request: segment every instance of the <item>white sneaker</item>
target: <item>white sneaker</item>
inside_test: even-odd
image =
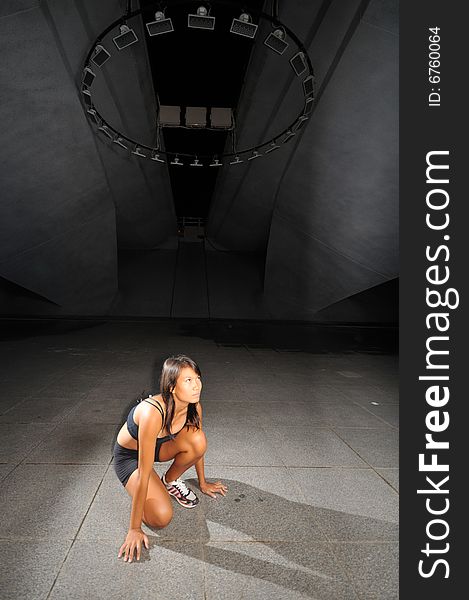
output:
[[[186,508],[192,508],[196,506],[199,502],[199,500],[195,493],[189,488],[186,485],[181,479],[177,479],[168,483],[164,474],[161,479],[167,490],[169,494],[173,496],[180,505]]]

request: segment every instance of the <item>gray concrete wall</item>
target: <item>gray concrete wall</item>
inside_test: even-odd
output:
[[[0,171],[2,198],[0,209],[0,277],[14,285],[22,298],[17,310],[51,313],[52,306],[57,314],[104,314],[117,294],[117,247],[150,248],[164,245],[175,230],[175,218],[166,169],[127,154],[105,138],[96,136],[84,112],[79,93],[83,61],[95,35],[122,13],[123,3],[116,0],[97,3],[90,0],[50,0],[42,2],[31,0],[11,0],[0,5],[0,84],[2,129],[0,133],[1,158]],[[141,136],[152,130],[153,96],[147,62],[133,53],[145,54],[142,43],[120,53],[105,42],[114,57],[98,74],[93,87],[99,108],[113,125]],[[0,300],[7,313],[14,287],[1,286]]]
[[[270,231],[265,274],[265,293],[270,312],[276,318],[312,319],[317,311],[352,295],[396,277],[398,273],[398,161],[397,93],[398,43],[395,16],[395,3],[376,0],[371,3],[349,42],[320,100],[311,122],[299,142],[294,156],[283,174],[275,204]]]
[[[393,0],[371,0],[363,15],[364,3],[357,0],[333,0],[324,12],[322,2],[280,3],[280,19],[304,41],[315,70],[317,104],[309,124],[297,137],[268,157],[225,168],[220,177],[209,215],[208,235],[214,246],[225,250],[266,252],[263,311],[266,318],[305,319],[323,318],[318,311],[354,295],[354,303],[343,304],[337,314],[343,317],[350,305],[350,319],[366,320],[369,303],[359,312],[360,292],[396,277],[398,273],[398,176],[397,163],[398,141],[398,41],[397,2]],[[301,107],[302,90],[288,63],[290,48],[280,57],[259,44],[254,53],[238,113],[240,147],[247,147],[268,139],[284,128]],[[263,39],[268,31],[266,27],[258,36]],[[236,277],[240,282],[244,277],[240,271]],[[246,284],[250,276],[245,268]],[[390,307],[390,320],[395,315]]]

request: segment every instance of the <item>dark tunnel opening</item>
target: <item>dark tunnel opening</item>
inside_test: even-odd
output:
[[[189,1],[169,7],[166,16],[171,16],[174,31],[166,35],[146,36],[146,40],[155,93],[160,105],[188,107],[210,107],[230,108],[235,112],[239,101],[255,40],[229,33],[233,17],[238,17],[233,6],[218,4],[212,14],[217,19],[214,30],[192,29],[187,26],[188,13],[196,13],[198,6],[204,4]],[[206,164],[202,167],[190,166],[186,160],[182,166],[168,163],[168,167],[177,219],[184,217],[197,217],[203,221],[206,219],[220,169]],[[176,154],[180,152],[214,156],[222,154],[231,134],[225,130],[189,129],[177,127],[163,128],[162,137],[166,151]],[[156,9],[154,0],[140,0],[144,22],[152,21]],[[242,7],[245,11],[261,11],[265,0],[247,0]]]

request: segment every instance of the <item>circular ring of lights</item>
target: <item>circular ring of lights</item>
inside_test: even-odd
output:
[[[129,20],[141,14],[144,10],[140,8],[133,11],[129,9],[124,15],[113,22],[97,36],[90,49],[85,60],[83,72],[81,92],[87,115],[108,138],[125,149],[131,149],[132,153],[143,158],[149,158],[155,162],[166,163],[159,155],[175,157],[171,164],[182,165],[180,158],[187,158],[195,160],[190,166],[204,166],[199,160],[214,160],[209,166],[222,166],[221,158],[236,158],[231,164],[243,163],[239,156],[251,153],[247,160],[252,160],[279,148],[278,142],[285,143],[295,136],[297,131],[302,128],[309,118],[314,104],[314,71],[306,49],[302,43],[292,31],[277,18],[266,13],[258,11],[250,11],[258,20],[263,18],[270,22],[275,29],[264,39],[264,44],[280,55],[290,46],[283,40],[287,36],[296,44],[297,50],[289,59],[292,69],[297,77],[302,77],[304,105],[302,110],[287,128],[268,140],[250,148],[241,149],[233,148],[233,152],[207,155],[168,151],[141,143],[120,132],[106,121],[93,104],[91,87],[96,76],[92,69],[92,62],[99,68],[112,57],[102,44],[105,37],[114,29],[120,28],[121,34],[112,39],[119,51],[138,41],[136,34],[127,24]],[[250,23],[246,18],[250,16],[243,13],[239,19],[234,18],[231,32],[254,38],[258,26]],[[150,26],[164,23],[165,30],[160,33],[165,33],[173,31],[171,20],[161,11],[156,13],[157,20],[146,25],[150,36]],[[240,6],[236,2],[225,0],[210,0],[209,5],[223,4],[233,7],[239,14]],[[254,32],[248,35],[234,31],[235,21],[242,28],[244,23],[250,24]],[[175,0],[171,5],[192,4],[191,0]],[[145,10],[154,6],[158,9],[162,2],[155,1],[153,5],[146,6]],[[214,19],[213,24],[206,28],[214,28]],[[150,151],[149,157],[144,151]],[[235,126],[230,129],[235,133]],[[199,4],[203,4],[205,0],[201,0]]]

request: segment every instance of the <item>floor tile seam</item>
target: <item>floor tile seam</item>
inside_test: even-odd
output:
[[[395,428],[391,426],[387,424],[386,423],[386,427],[382,426],[378,427],[374,426],[363,426],[349,425],[345,425],[334,423],[332,423],[328,426],[335,428],[339,428],[352,430],[375,431],[384,431],[390,428],[390,427],[394,429]]]
[[[334,431],[335,435],[347,446],[351,449],[353,453],[357,455],[358,458],[372,469],[373,468],[371,464],[360,455],[359,452],[352,447],[337,431]]]
[[[58,383],[63,379],[68,376],[72,372],[81,368],[87,361],[88,360],[84,360],[70,368],[65,370],[58,379],[54,379],[53,383],[49,382],[45,386],[41,387],[37,390],[37,393],[40,393],[44,391],[49,386]]]
[[[328,383],[327,385],[331,387],[332,391],[338,394],[338,397],[347,401],[351,401],[350,400],[343,392],[343,391],[338,388],[332,383]]]
[[[3,475],[0,478],[0,483],[4,481],[12,471],[14,468],[14,463],[0,463],[3,464],[11,464],[12,466],[12,468]]]
[[[80,421],[69,421],[60,419],[62,420],[50,421],[4,421],[0,420],[0,425],[63,425],[74,425],[79,426],[90,425],[86,420]],[[100,425],[111,425],[116,426],[115,422],[102,422],[98,421],[93,424]]]
[[[295,470],[305,469],[312,470],[316,469],[318,470],[331,469],[335,469],[357,471],[370,471],[374,469],[366,464],[362,465],[331,465],[309,466],[300,466],[296,465],[294,466],[290,466],[287,468],[291,470]]]
[[[0,424],[21,424],[19,425],[26,424],[49,424],[47,425],[61,424],[69,415],[76,407],[76,405],[68,408],[65,412],[59,419],[52,421],[32,420],[34,421],[22,421],[18,420],[12,421],[7,421],[3,420],[4,414],[0,415]]]
[[[286,474],[287,478],[291,483],[292,486],[296,492],[297,496],[300,498],[302,503],[306,503],[306,497],[299,483],[293,478],[291,474],[291,470],[285,466],[284,470]]]
[[[320,407],[327,406],[333,408],[353,408],[353,401],[349,401],[345,403],[338,404],[337,402],[327,400],[310,402],[312,401],[294,401],[290,402],[290,406],[304,408],[317,406]],[[226,405],[232,406],[236,403],[236,408],[242,408],[247,405],[252,407],[253,403],[252,399],[240,400],[234,400],[230,399],[224,400],[215,400],[204,398],[202,402],[205,406],[212,405],[222,407]],[[256,406],[263,406],[268,405],[281,407],[285,406],[285,400],[284,398],[276,400],[274,399],[264,400],[257,398],[255,400]]]
[[[54,432],[58,425],[57,423],[57,426],[51,430],[44,434],[44,436],[39,440],[35,446],[33,446],[24,458],[16,464],[16,465],[7,475],[7,477],[11,476],[18,468],[19,467],[26,463],[26,459],[37,449],[44,440],[46,436]]]
[[[344,401],[352,402],[365,401],[373,401],[378,402],[382,405],[399,405],[400,403],[399,398],[395,399],[392,399],[388,397],[382,397],[378,394],[373,394],[366,390],[360,390],[356,389],[353,394],[349,393],[344,394]]]
[[[390,423],[389,423],[377,415],[376,415],[367,408],[366,408],[360,404],[358,404],[354,401],[351,403],[358,408],[371,415],[371,416],[379,421],[382,421],[387,427],[391,427],[396,430],[396,427]],[[378,429],[376,426],[374,429]],[[372,427],[369,429],[373,429]],[[356,428],[359,429],[359,427]]]
[[[374,470],[375,467],[371,466],[366,461],[362,460],[365,465],[337,464],[320,464],[312,465],[284,464],[286,463],[278,464],[254,464],[245,465],[247,464],[221,463],[205,462],[205,466],[221,468],[225,468],[229,467],[236,468],[271,468],[280,469],[284,468],[291,469],[330,469],[332,468],[366,470]],[[382,469],[387,468],[396,468],[398,467],[380,466],[376,466],[376,468]],[[53,463],[40,463],[43,464],[55,464]],[[73,465],[78,463],[69,463]]]
[[[340,570],[344,578],[344,580],[353,591],[357,600],[362,600],[354,583],[345,566],[341,561],[334,550],[333,543],[334,545],[334,540],[329,538],[329,537],[326,533],[327,546],[334,559],[335,563]]]
[[[14,537],[9,537],[0,535],[0,542],[40,542],[63,541],[68,541],[71,543],[73,542],[73,538],[69,537],[64,537],[63,535],[59,535],[56,537],[40,537],[30,536],[26,537],[22,536],[19,536],[15,534]]]
[[[48,600],[53,590],[64,565],[69,555],[74,543],[74,540],[72,540],[59,567],[53,581],[45,599],[46,600]]]
[[[88,360],[83,360],[83,361],[69,369],[65,371],[59,379],[54,381],[53,384],[49,383],[38,391],[42,392],[50,385],[56,384],[60,384],[61,381],[75,371],[79,371]],[[106,374],[98,377],[95,385],[88,392],[84,392],[85,395],[88,395],[95,388],[99,386],[103,382],[106,377]]]
[[[371,381],[369,376],[364,376],[359,378],[349,378],[347,381],[343,380],[338,381],[334,380],[330,385],[343,394],[347,396],[348,393],[380,394],[386,391],[386,386],[389,393],[389,385],[380,378],[378,382]],[[397,382],[397,375],[396,380]]]
[[[390,423],[383,418],[378,415],[377,415],[374,413],[369,409],[358,404],[354,401],[354,403],[356,406],[360,406],[363,410],[367,412],[394,429],[399,430],[399,427],[397,427],[391,423]]]
[[[63,396],[58,395],[50,396],[52,395],[47,395],[46,399],[49,400],[63,400]],[[32,394],[25,399],[30,400],[39,400],[44,396],[35,395],[37,394]],[[87,392],[84,392],[80,394],[84,394]]]
[[[293,544],[298,545],[298,538],[293,539],[284,540],[275,539],[269,540],[224,540],[220,539],[214,540],[208,540],[205,545],[216,544],[223,544],[227,543],[234,544],[276,544],[280,545]],[[331,542],[326,539],[322,540],[317,540],[313,543],[319,545],[328,546]],[[395,540],[388,541],[382,542],[387,544],[395,543]],[[374,541],[366,541],[366,543],[374,543]],[[356,542],[349,542],[352,543],[362,543],[358,541]]]
[[[394,546],[397,544],[399,547],[400,539],[396,535],[396,538],[392,539],[391,538],[387,539],[377,538],[379,539],[359,539],[355,540],[339,538],[337,539],[331,539],[330,543],[338,544],[355,545],[357,546],[360,545],[364,546],[369,545]]]
[[[298,425],[284,425],[280,424],[275,426],[276,430],[280,428],[287,430],[287,432],[292,432],[304,430],[326,430],[331,432],[331,423],[324,423],[326,424],[314,425],[316,424]],[[266,436],[272,435],[271,427],[264,424],[260,425],[264,430]]]
[[[391,429],[398,432],[399,430],[392,426],[388,424],[378,425],[380,426],[368,427],[350,426],[346,426],[339,424],[332,424],[328,426],[336,429],[358,430],[363,431],[375,431],[379,432],[388,431]]]
[[[335,406],[339,405],[345,407],[349,407],[357,401],[352,400],[344,400],[324,399],[316,397],[312,397],[308,400],[285,399],[285,397],[279,398],[280,399],[270,398],[265,400],[258,397],[256,399],[256,404],[275,404],[284,405],[286,404],[296,406],[312,406],[316,405]],[[244,405],[251,402],[250,400],[228,400],[224,401],[218,400],[213,400],[209,398],[204,398],[203,401],[206,404],[215,404],[219,405],[226,404],[235,405]]]
[[[318,529],[320,534],[324,537],[325,542],[329,542],[331,541],[326,528],[321,526],[321,519],[317,519],[316,525]],[[347,467],[347,469],[360,470],[368,469],[367,467],[363,467]],[[309,467],[309,469],[337,468],[344,469],[343,467]],[[306,496],[301,488],[301,497],[303,498],[304,504],[307,504],[307,500]],[[299,469],[305,467],[292,467],[286,470],[292,471],[294,469]]]
[[[81,398],[71,406],[69,410],[63,415],[63,420],[62,418],[61,423],[63,422],[67,423],[66,419],[68,419],[73,413],[73,412],[78,410],[87,402],[89,397],[92,392],[93,391],[89,391],[89,392],[84,393],[83,397]]]
[[[393,491],[395,491],[398,496],[400,496],[400,494],[399,490],[395,487],[382,475],[375,469],[383,469],[387,467],[377,467],[373,469],[378,476],[389,486],[390,486]]]
[[[80,523],[71,543],[59,568],[52,584],[46,597],[46,600],[49,599],[52,592],[59,577],[63,567],[76,541],[82,527],[83,523],[87,516],[93,503],[107,473],[110,467],[111,461],[109,461],[107,468],[104,472],[94,494],[84,515]]]
[[[354,383],[342,381],[339,383],[335,382],[329,383],[329,385],[342,394],[346,396],[348,391],[359,391],[363,392],[364,388],[366,392],[380,392],[379,384],[371,383],[367,382],[366,380],[358,382]],[[396,375],[396,381],[399,379]]]
[[[206,545],[203,543],[201,543],[202,560],[203,566],[202,573],[203,571],[203,594],[204,600],[206,600],[207,596],[207,581],[208,583],[207,575],[207,571],[206,550]]]
[[[282,428],[295,430],[304,429],[326,429],[331,430],[331,428],[342,428],[346,429],[371,430],[382,431],[391,428],[396,429],[386,423],[386,427],[380,426],[366,426],[346,425],[338,424],[332,421],[326,421],[323,423],[312,423],[305,425],[300,425],[296,426],[280,424],[274,424],[273,427],[278,428]],[[269,429],[267,429],[267,434],[269,433]],[[334,431],[331,432],[335,433]]]
[[[352,464],[335,463],[326,464],[328,463],[323,463],[319,464],[311,464],[302,466],[297,464],[296,465],[288,464],[284,464],[285,467],[291,469],[297,468],[312,469],[330,469],[334,468],[341,469],[351,469],[358,468],[356,469],[366,470],[367,466],[356,465]]]
[[[204,545],[209,546],[213,544],[222,545],[227,543],[234,544],[259,545],[271,544],[280,546],[284,545],[298,545],[298,539],[288,539],[284,540],[280,539],[252,540],[232,539],[234,540],[215,539],[206,541]],[[331,544],[330,540],[324,539],[320,540],[315,540],[313,545],[320,545],[327,546]]]
[[[217,467],[226,467],[247,468],[251,467],[256,468],[275,468],[280,469],[289,466],[282,464],[261,464],[249,465],[236,463],[236,464],[232,463],[228,464],[224,463],[215,463],[206,461],[204,466]]]
[[[56,380],[51,383],[49,382],[46,386],[42,387],[35,391],[34,396],[36,396],[39,394],[47,394],[47,389],[50,385],[54,385],[58,383],[63,379],[72,371],[79,368],[79,365],[67,371],[59,378],[61,379]],[[91,390],[90,390],[86,392],[81,392],[79,393],[83,393],[83,398],[79,399],[81,403],[91,392]],[[100,384],[102,380],[101,378],[100,382]],[[66,388],[66,386],[63,387]],[[103,378],[104,380],[104,375]]]
[[[349,572],[346,566],[340,559],[334,550],[333,542],[332,544],[331,542],[329,547],[332,554],[335,560],[336,564],[339,564],[341,570],[344,574],[349,586],[353,591],[357,599],[358,600],[365,600],[359,593],[359,591],[353,581],[357,579],[353,577],[354,574]]]
[[[91,463],[91,462],[87,463],[83,462],[64,462],[48,461],[50,462],[44,461],[34,461],[36,462],[25,461],[24,464],[29,465],[45,465],[68,466],[102,466],[109,465],[109,461],[105,462],[95,462]]]
[[[178,536],[180,537],[164,537],[158,538],[158,542],[154,542],[157,547],[159,543],[170,544],[179,544],[183,543],[185,544],[200,545],[207,540],[204,538],[192,538],[189,540],[183,539],[185,538]],[[80,535],[74,539],[74,544],[81,542],[87,543],[91,543],[95,544],[101,541],[106,543],[116,543],[116,537],[115,535],[111,537],[101,536],[99,538],[95,538],[88,536],[80,536]],[[149,528],[150,533],[146,535],[152,535],[153,531]],[[144,525],[143,529],[146,533],[146,526]],[[60,539],[58,538],[49,538],[52,539]]]
[[[376,400],[374,402],[378,402],[378,406],[387,407],[393,406],[394,407],[399,407],[400,405],[400,401],[398,400],[393,400],[381,399],[379,400],[380,401]],[[357,400],[350,399],[347,401],[355,403],[364,402],[364,400]],[[367,403],[372,402],[371,400],[366,400]]]
[[[377,475],[395,492],[396,492],[399,497],[399,493],[381,474],[380,476],[379,472],[375,470],[381,468],[387,468],[385,467],[381,467],[377,465],[373,466],[366,460],[359,455],[347,442],[347,441],[342,438],[339,434],[340,433],[336,433],[337,436],[358,455],[363,462]]]
[[[307,465],[310,467],[316,467],[316,466],[324,468],[327,467],[332,467],[336,466],[343,467],[349,467],[354,465]],[[332,431],[330,427],[322,427],[316,429],[324,429],[331,432],[339,439],[344,443],[345,443],[343,439],[334,431]],[[291,468],[299,465],[291,465],[286,463],[284,458],[280,454],[280,459],[281,459],[284,467]],[[360,462],[368,463],[361,458],[356,451],[347,444],[354,454],[358,456]],[[260,426],[266,438],[268,439],[268,434],[266,430],[265,426]],[[271,444],[275,449],[277,451],[275,444]]]
[[[292,465],[288,466],[280,465],[264,465],[260,466],[254,465],[206,465],[206,466],[227,468],[234,469],[264,469],[262,470],[270,469],[278,471],[280,469],[292,470],[299,469],[339,469],[343,470],[347,469],[354,470],[371,470],[367,465],[360,465],[344,466],[340,465],[322,466],[304,466]],[[381,468],[393,468],[391,467],[378,467]],[[168,463],[171,461],[167,461]]]
[[[2,413],[1,413],[0,417],[3,417],[4,415],[8,415],[9,412],[15,408],[19,407],[20,406],[29,399],[31,398],[31,394],[30,396],[26,396],[26,397],[20,400],[15,404]]]

